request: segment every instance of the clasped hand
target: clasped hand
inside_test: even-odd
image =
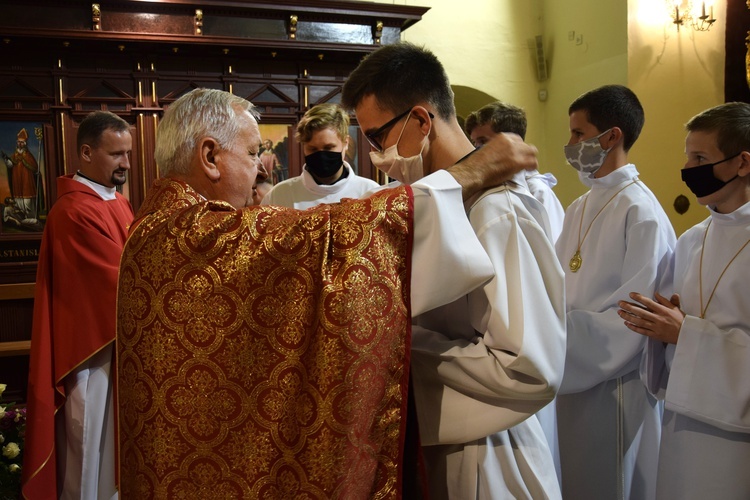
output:
[[[650,299],[639,293],[633,292],[628,296],[636,302],[618,301],[619,308],[618,314],[624,321],[626,327],[635,332],[665,343],[676,344],[678,339],[680,330],[685,314],[680,308],[680,296],[676,293],[669,299],[655,292],[655,300]]]

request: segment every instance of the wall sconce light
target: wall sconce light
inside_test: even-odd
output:
[[[700,1],[700,7],[694,4],[692,0],[668,0],[669,11],[672,18],[672,22],[676,25],[678,32],[681,26],[688,24],[696,31],[708,31],[716,20],[713,15],[713,7],[712,3],[704,1]]]

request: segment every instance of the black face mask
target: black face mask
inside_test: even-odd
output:
[[[318,179],[324,179],[335,175],[343,163],[342,152],[321,150],[306,156],[305,155],[306,168],[308,172]]]
[[[736,175],[727,181],[722,181],[714,176],[713,168],[714,166],[732,159],[742,153],[738,153],[715,163],[701,165],[695,167],[682,169],[681,172],[682,179],[691,191],[699,198],[715,193],[726,185],[735,180],[740,175]]]

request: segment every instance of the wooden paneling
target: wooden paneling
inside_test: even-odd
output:
[[[0,284],[0,301],[26,299],[34,299],[35,283],[16,283],[14,284]]]

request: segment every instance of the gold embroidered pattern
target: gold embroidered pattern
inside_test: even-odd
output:
[[[409,255],[411,242],[411,190],[407,187],[383,192],[368,200],[351,200],[302,212],[275,207],[253,207],[238,211],[223,202],[206,202],[184,183],[159,179],[138,213],[122,259],[118,300],[118,366],[120,498],[284,498],[307,499],[340,498],[397,498],[407,380]]]
[[[219,329],[232,319],[231,306],[231,301],[216,291],[214,286],[205,276],[195,275],[186,278],[184,290],[177,290],[168,295],[167,306],[164,312],[172,319],[175,324],[185,324],[185,334],[191,339],[190,340],[199,344],[205,344],[214,340]]]
[[[153,366],[153,376],[155,381],[161,385],[167,375],[175,375],[179,364],[187,357],[187,353],[179,349],[176,345],[173,332],[166,330],[163,325],[156,323],[151,332],[152,336],[152,340],[148,346],[144,344],[139,344],[136,350],[145,365]]]
[[[152,425],[144,429],[144,450],[147,463],[152,463],[157,475],[163,477],[167,467],[175,467],[179,456],[187,451],[186,446],[179,438],[178,429],[166,426],[164,419],[160,416],[156,416]]]
[[[167,410],[180,419],[181,427],[188,433],[200,440],[205,441],[213,438],[220,433],[222,424],[232,416],[241,404],[236,393],[225,388],[221,388],[216,373],[199,368],[190,373],[184,382],[171,389],[168,397]]]
[[[148,242],[143,252],[139,254],[139,264],[145,277],[152,280],[158,284],[162,281],[173,277],[175,270],[183,264],[184,260],[176,251],[174,241],[168,240],[164,235],[161,235]]]

